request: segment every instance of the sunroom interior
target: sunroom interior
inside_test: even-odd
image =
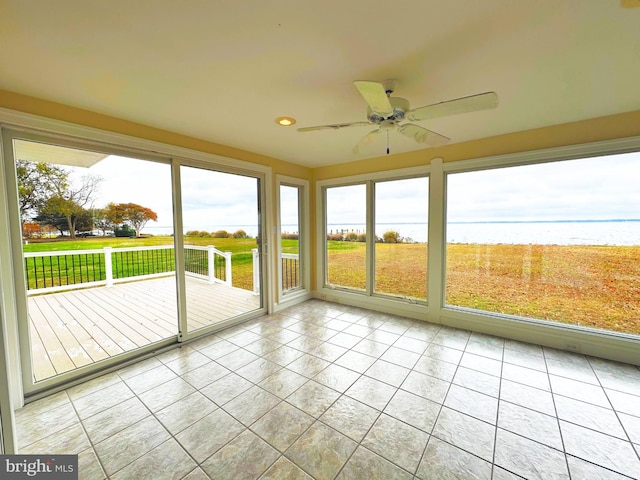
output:
[[[54,10],[42,1],[36,10],[12,1],[2,22],[3,53],[0,86],[0,125],[2,132],[0,183],[0,286],[2,294],[0,358],[3,380],[0,390],[3,453],[19,452],[14,410],[176,348],[319,302],[347,313],[368,311],[440,326],[626,364],[632,396],[640,393],[640,338],[640,261],[631,254],[617,272],[615,289],[627,288],[621,314],[604,327],[587,311],[578,320],[564,321],[562,316],[576,310],[580,288],[561,289],[555,310],[533,316],[521,309],[523,303],[537,300],[529,290],[493,292],[512,306],[508,308],[456,292],[458,278],[451,270],[454,260],[475,262],[475,273],[465,280],[475,285],[492,283],[500,274],[489,261],[493,251],[485,245],[459,257],[451,246],[454,222],[464,232],[487,197],[494,207],[511,200],[546,206],[560,194],[545,190],[555,175],[579,176],[583,170],[592,175],[576,195],[589,197],[589,184],[616,183],[621,205],[640,201],[638,188],[621,181],[625,171],[637,172],[640,161],[640,102],[636,87],[640,74],[640,9],[627,8],[626,2],[518,5],[497,0],[479,5],[437,6],[431,13],[442,21],[425,20],[423,1],[379,17],[381,35],[371,35],[356,6],[293,6],[287,1],[246,11],[240,7],[201,7],[200,15],[178,11],[167,1],[152,15],[122,1],[117,10],[95,4],[78,13],[71,1]],[[27,293],[23,285],[23,240],[16,200],[15,142],[26,142],[134,158],[167,166],[167,199],[173,203],[173,228],[180,233],[186,214],[188,191],[180,182],[192,168],[204,176],[211,171],[250,178],[257,184],[258,236],[253,285],[259,293],[248,300],[238,297],[235,301],[246,306],[198,330],[188,325],[189,284],[177,274],[176,332],[136,350],[34,382],[32,359],[28,358]],[[452,138],[450,143],[429,147],[387,129],[355,153],[353,147],[369,129],[345,128],[338,122],[365,121],[366,105],[352,81],[395,79],[393,96],[408,97],[416,106],[491,91],[500,98],[497,107],[422,124]],[[399,281],[383,285],[383,226],[403,217],[398,210],[420,211],[423,236],[406,242],[417,248],[391,276]],[[347,207],[344,199],[360,203],[362,257],[350,268],[359,278],[336,276],[334,267],[345,260],[327,253],[334,222]],[[283,236],[285,188],[295,190],[299,246],[295,288],[286,290]],[[534,240],[525,240],[515,257],[524,286],[534,281],[532,261],[551,262],[552,248],[536,258]],[[408,188],[415,179],[421,190],[383,219],[384,186]],[[493,184],[516,183],[529,176],[539,191],[518,197],[491,197]],[[639,419],[627,429],[637,456],[624,465],[594,464],[634,478],[633,465],[639,464]],[[503,477],[494,458],[494,478],[530,478],[515,466]],[[430,478],[422,465],[398,465],[415,478]],[[172,237],[176,252],[184,250],[186,235]],[[335,40],[325,41],[331,30],[316,26],[323,21],[335,26]],[[464,195],[472,183],[485,189],[474,198]],[[629,208],[625,220],[640,222],[637,206]],[[185,272],[185,256],[175,253],[176,271]],[[286,114],[296,125],[282,127],[273,120]],[[321,132],[297,132],[296,127],[329,126]],[[507,220],[512,223],[530,220],[525,210]],[[591,217],[565,218],[557,211],[553,219],[570,222]],[[576,278],[549,280],[564,288]],[[103,477],[119,471],[102,463]],[[398,286],[409,277],[417,289]],[[313,469],[295,462],[306,474],[315,475]],[[371,2],[355,2],[362,9],[371,10]],[[459,19],[459,27],[440,25]],[[424,21],[435,31],[425,34]],[[372,2],[386,12],[388,4]],[[567,460],[570,472],[580,471]],[[74,35],[63,33],[73,25]]]

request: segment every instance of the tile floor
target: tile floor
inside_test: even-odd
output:
[[[573,479],[607,479],[640,478],[640,371],[637,367],[315,300],[233,328],[37,401],[16,412],[21,453],[79,453],[80,479],[341,479]]]

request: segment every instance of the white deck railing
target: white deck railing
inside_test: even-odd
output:
[[[281,252],[282,272],[282,287],[284,292],[300,287],[300,275],[299,254],[294,254]],[[258,249],[252,249],[253,259],[253,291],[257,296],[260,292],[260,281],[259,258]]]
[[[24,264],[28,295],[54,292],[94,286],[103,286],[110,287],[116,283],[160,277],[175,274],[174,246],[161,246],[116,248],[106,247],[101,249],[89,250],[30,252],[24,254]],[[185,274],[207,280],[210,284],[217,283],[232,285],[232,271],[231,252],[223,252],[212,246],[195,246],[185,246]],[[221,262],[216,260],[216,255],[224,259],[224,271],[220,266]]]

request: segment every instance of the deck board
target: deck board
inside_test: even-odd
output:
[[[165,339],[177,336],[178,330],[175,276],[118,284],[111,287],[98,287],[28,297],[28,305],[34,381],[38,381]],[[186,277],[187,325],[190,332],[260,308],[259,297],[248,291],[219,284],[210,285],[205,281],[191,277]]]

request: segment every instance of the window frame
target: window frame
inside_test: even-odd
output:
[[[7,235],[10,239],[3,251],[9,249],[7,259],[13,259],[13,265],[21,265],[21,229],[14,226],[19,225],[18,212],[14,210],[17,194],[15,183],[15,168],[9,164],[13,156],[13,138],[50,143],[66,147],[83,149],[115,155],[127,156],[171,165],[174,202],[174,229],[182,228],[182,219],[175,216],[180,200],[176,187],[179,177],[175,174],[181,165],[198,167],[255,177],[260,181],[261,190],[259,201],[261,206],[260,225],[263,233],[261,253],[263,257],[260,275],[263,301],[260,309],[243,316],[202,329],[195,334],[190,334],[183,327],[184,311],[179,314],[180,331],[175,338],[144,347],[132,353],[105,360],[101,363],[79,368],[33,384],[28,379],[31,372],[20,368],[13,369],[8,384],[14,403],[21,407],[26,397],[37,399],[44,394],[82,382],[116,369],[130,361],[141,358],[161,348],[172,348],[175,344],[214,332],[245,321],[249,318],[271,312],[274,307],[271,263],[269,257],[273,236],[268,234],[273,228],[272,212],[273,186],[271,167],[159,142],[12,111],[0,109],[0,135],[2,150],[0,165],[2,172],[0,176],[0,208],[8,214],[0,222],[0,227],[6,227]],[[9,273],[8,281],[0,284],[4,295],[15,300],[8,307],[6,320],[9,361],[16,365],[22,365],[21,352],[27,352],[27,336],[17,320],[25,315],[23,305],[26,301],[20,290],[20,273],[11,265],[0,265],[2,273]],[[178,285],[178,305],[183,302],[185,287]],[[176,269],[183,268],[181,259],[176,261]],[[179,251],[182,247],[176,242]]]
[[[322,299],[335,302],[342,302],[365,307],[372,308],[391,313],[397,313],[414,318],[425,319],[428,309],[428,296],[426,302],[406,298],[390,294],[374,292],[375,258],[374,246],[375,236],[375,182],[398,180],[421,177],[427,177],[429,184],[429,200],[431,204],[431,177],[432,169],[430,164],[416,167],[412,167],[324,180],[316,182],[316,201],[317,205],[316,230],[316,276],[317,296]],[[327,213],[326,192],[327,188],[355,185],[364,184],[366,188],[366,229],[367,233],[366,274],[366,287],[364,291],[338,286],[332,286],[327,283],[328,275],[327,240]],[[429,203],[429,230],[430,228],[431,205]],[[430,278],[427,274],[427,286]]]
[[[441,211],[442,219],[438,236],[441,246],[438,256],[442,264],[439,274],[438,313],[439,321],[445,324],[537,344],[552,346],[566,350],[610,358],[616,358],[631,363],[638,363],[640,359],[640,338],[632,335],[580,326],[492,312],[445,304],[446,266],[446,201],[447,195],[446,186],[448,174],[557,162],[607,156],[625,153],[640,153],[640,137],[628,138],[523,152],[437,164],[432,162],[436,172],[432,172],[432,176],[442,175],[442,186],[443,190]],[[435,256],[430,248],[429,259]]]
[[[300,178],[277,174],[275,192],[277,210],[276,215],[276,237],[275,242],[276,250],[273,256],[276,264],[274,269],[277,275],[276,311],[295,303],[298,303],[307,299],[311,298],[311,236],[309,216],[310,208],[310,187],[308,181]],[[282,256],[281,231],[282,227],[281,216],[281,203],[280,190],[281,186],[286,186],[298,188],[298,213],[299,245],[300,287],[284,292],[282,288]]]

